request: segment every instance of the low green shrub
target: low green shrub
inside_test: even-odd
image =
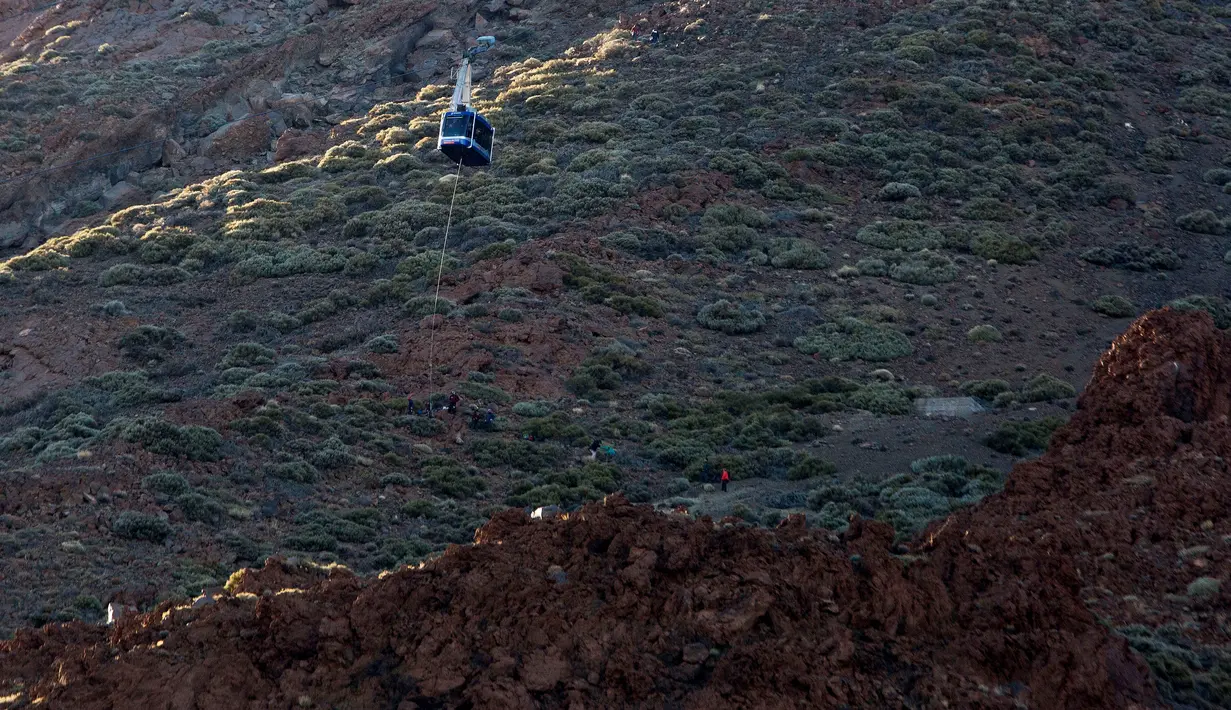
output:
[[[252,367],[271,364],[275,362],[276,352],[272,348],[253,342],[235,344],[231,347],[216,367],[221,370],[237,367]]]
[[[1121,242],[1109,247],[1096,247],[1085,251],[1080,255],[1083,260],[1099,265],[1136,271],[1163,270],[1179,270],[1182,265],[1180,256],[1169,248],[1151,245],[1143,245],[1127,242]]]
[[[199,237],[189,229],[182,227],[154,227],[146,232],[141,236],[137,254],[139,259],[146,264],[168,263],[179,260],[185,252]]]
[[[902,415],[911,414],[914,410],[914,397],[904,389],[890,384],[874,384],[862,388],[847,395],[846,402],[850,407],[885,415]]]
[[[433,296],[424,295],[411,298],[403,304],[402,311],[405,316],[417,318],[421,318],[435,314],[446,315],[456,308],[456,304],[447,298],[441,298],[437,299]]]
[[[908,199],[920,197],[922,193],[918,187],[908,183],[892,182],[885,185],[880,191],[878,195],[879,199],[886,201],[904,201]]]
[[[363,170],[372,167],[378,156],[377,151],[371,151],[365,146],[357,141],[349,140],[329,148],[318,162],[317,166],[320,170],[332,173]]]
[[[319,476],[317,469],[306,461],[296,459],[294,460],[266,464],[261,467],[261,472],[266,476],[301,483],[309,484],[315,482]]]
[[[975,197],[967,202],[958,210],[958,214],[965,219],[983,221],[1010,221],[1019,217],[1022,213],[1011,205],[992,197]]]
[[[562,412],[555,412],[545,416],[529,420],[519,429],[523,434],[531,436],[535,441],[559,440],[575,446],[587,445],[591,439],[583,427]]]
[[[0,266],[4,269],[0,273],[8,276],[6,270],[19,271],[49,271],[67,266],[70,258],[65,255],[47,248],[38,248],[0,262]]]
[[[835,474],[838,466],[829,461],[804,454],[788,471],[788,480],[805,480]]]
[[[435,518],[438,514],[438,505],[433,501],[422,499],[408,501],[402,507],[402,512],[409,518],[417,518],[430,519]]]
[[[439,252],[423,251],[407,257],[397,264],[396,273],[411,279],[418,279],[428,277],[434,278],[438,271],[443,267],[443,273],[448,273],[457,269],[460,265],[459,259],[447,254],[442,265]]]
[[[152,268],[130,263],[122,263],[110,267],[102,272],[99,277],[99,284],[104,287],[110,287],[120,285],[169,285],[188,280],[192,274],[179,267],[172,267]]]
[[[958,269],[955,263],[942,253],[925,249],[895,260],[889,268],[888,276],[897,281],[919,285],[930,285],[952,281],[957,277]]]
[[[122,317],[130,314],[130,312],[125,304],[119,300],[111,300],[100,304],[96,304],[93,308],[107,316],[116,317]]]
[[[905,539],[919,532],[931,521],[945,516],[958,507],[974,503],[1001,487],[1002,476],[995,470],[969,464],[963,457],[945,455],[916,460],[911,465],[911,473],[893,476],[877,483],[863,481],[846,484],[832,483],[815,488],[807,496],[807,505],[817,512],[816,518],[821,525],[833,529],[844,529],[852,515],[878,519],[894,525],[898,539]]]
[[[690,437],[662,436],[651,441],[648,449],[650,453],[659,464],[675,470],[685,470],[698,461],[703,461],[713,453],[713,448],[708,444]]]
[[[696,317],[698,322],[705,328],[723,332],[730,335],[746,334],[758,331],[764,327],[766,320],[765,315],[754,307],[748,306],[741,306],[724,299],[700,308]]]
[[[896,220],[885,222],[876,222],[859,229],[854,239],[862,243],[882,249],[915,252],[926,249],[936,249],[944,245],[944,237],[940,231],[923,222],[904,220]]]
[[[1145,153],[1150,156],[1163,160],[1176,160],[1184,157],[1184,151],[1183,144],[1173,136],[1167,135],[1148,139],[1145,145]]]
[[[352,275],[367,273],[380,262],[375,256],[365,253],[331,247],[314,249],[306,245],[298,245],[287,249],[277,249],[268,253],[253,254],[237,262],[231,272],[232,283],[245,283],[258,278],[280,278],[302,274],[345,272]]]
[[[968,341],[976,343],[1001,342],[1003,337],[999,330],[993,326],[989,325],[979,325],[970,329],[966,335]]]
[[[1025,456],[1028,452],[1046,449],[1053,432],[1066,422],[1063,417],[1051,416],[1039,420],[1024,422],[1005,422],[994,432],[984,439],[984,444],[995,451],[1016,456]]]
[[[913,352],[913,348],[905,335],[889,326],[869,324],[855,318],[844,318],[838,323],[827,324],[809,334],[796,339],[793,346],[806,355],[816,355],[824,359],[880,361],[887,361],[906,356]]]
[[[118,407],[129,407],[144,404],[173,402],[182,399],[182,392],[153,387],[148,376],[144,371],[114,371],[83,379],[81,384],[111,394],[110,405]]]
[[[371,352],[379,354],[394,354],[399,352],[399,344],[395,335],[382,335],[371,338],[366,344],[366,348]]]
[[[1002,393],[1011,391],[1011,386],[1007,381],[996,379],[989,380],[969,381],[962,384],[960,388],[961,392],[966,395],[990,401],[996,398],[996,396]]]
[[[1171,707],[1216,708],[1231,707],[1231,650],[1224,646],[1204,645],[1192,640],[1191,635],[1177,624],[1167,624],[1154,628],[1138,624],[1117,629],[1133,649],[1143,657],[1153,672],[1153,679],[1163,700]]]
[[[1136,310],[1132,302],[1127,298],[1117,295],[1103,295],[1094,300],[1091,304],[1091,309],[1096,312],[1112,318],[1120,318],[1131,317],[1136,314]]]
[[[1222,220],[1211,210],[1204,209],[1185,214],[1176,219],[1176,225],[1183,230],[1202,234],[1221,235],[1226,231],[1227,227],[1226,221]]]
[[[1218,578],[1212,577],[1200,577],[1189,584],[1186,590],[1187,597],[1198,600],[1208,600],[1217,596],[1221,587],[1221,582]]]
[[[1231,115],[1231,94],[1202,86],[1183,89],[1176,104],[1179,109],[1215,116],[1224,116]]]
[[[313,165],[305,161],[288,161],[262,170],[255,175],[254,179],[266,183],[281,183],[300,178],[311,178],[319,175],[319,170]]]
[[[129,359],[141,361],[159,361],[166,360],[177,347],[187,339],[180,331],[158,326],[142,325],[122,336],[118,344],[122,354]]]
[[[989,230],[981,230],[971,239],[970,246],[972,253],[985,259],[992,260],[1008,264],[1023,264],[1038,256],[1036,249],[1018,237],[1007,235]]]
[[[855,268],[859,276],[867,276],[874,277],[885,276],[888,272],[888,265],[884,260],[877,258],[864,258],[855,263]]]
[[[111,529],[118,536],[132,540],[140,540],[158,543],[162,543],[173,531],[170,524],[157,515],[138,512],[129,510],[121,513],[111,522]]]
[[[770,263],[774,268],[784,268],[806,270],[814,270],[826,268],[830,263],[828,255],[819,247],[812,242],[800,239],[775,240],[769,251]]]
[[[378,534],[374,526],[379,524],[379,520],[365,515],[357,516],[353,513],[369,513],[369,510],[350,511],[340,514],[334,511],[318,509],[299,514],[294,521],[298,527],[297,535],[305,537],[309,541],[318,540],[325,541],[331,539],[339,543],[362,544],[375,542]]]
[[[1231,328],[1231,304],[1224,299],[1215,296],[1197,295],[1192,295],[1172,301],[1166,305],[1176,310],[1187,311],[1203,310],[1210,314],[1216,327],[1223,329]]]
[[[189,520],[213,524],[220,522],[226,514],[226,507],[216,499],[197,492],[187,492],[176,497],[175,501],[182,511],[185,517]]]
[[[546,416],[554,411],[555,407],[552,403],[541,400],[519,402],[512,407],[513,413],[523,417],[533,418]]]
[[[480,439],[470,444],[469,451],[477,465],[491,468],[507,466],[521,471],[532,472],[553,468],[565,458],[565,450],[553,445],[520,440]]]
[[[1022,399],[1026,402],[1045,402],[1074,397],[1077,393],[1073,386],[1053,376],[1044,373],[1038,375],[1028,382],[1023,390]]]
[[[190,491],[192,487],[184,477],[179,474],[168,471],[162,471],[145,476],[142,480],[142,487],[165,496],[177,496]]]
[[[477,402],[485,404],[504,404],[509,402],[513,399],[508,393],[497,387],[477,382],[464,382],[458,388],[461,394]]]
[[[336,552],[338,548],[338,540],[332,536],[318,529],[310,529],[304,531],[291,534],[285,537],[285,544],[289,549],[310,552]]]
[[[424,485],[436,494],[454,498],[467,498],[472,497],[486,490],[488,486],[486,481],[479,473],[477,469],[467,468],[453,460],[442,456],[433,456],[423,461],[421,472]],[[492,465],[481,462],[476,455],[476,461],[483,465]]]
[[[439,419],[428,417],[411,416],[399,419],[399,425],[405,426],[411,434],[420,437],[434,437],[444,432],[447,427],[445,423]]]
[[[342,442],[338,437],[334,436],[319,443],[309,457],[310,462],[319,469],[334,470],[349,468],[357,463],[357,458],[352,452],[350,447]]]
[[[968,463],[963,457],[955,455],[938,455],[915,460],[910,465],[911,471],[916,474],[934,473],[943,472],[965,473],[968,467]]]
[[[710,168],[733,176],[736,187],[751,188],[758,188],[770,181],[786,177],[786,171],[777,161],[764,160],[746,150],[725,148],[710,155],[709,162]]]
[[[139,417],[130,419],[116,419],[106,429],[125,441],[139,444],[149,452],[171,456],[180,456],[196,461],[215,461],[221,459],[223,439],[217,431],[211,428],[193,425],[179,426],[161,419],[149,417]]]
[[[1231,183],[1231,169],[1223,168],[1215,168],[1206,171],[1203,175],[1203,180],[1208,183],[1220,186],[1224,186]]]
[[[616,491],[621,477],[618,468],[613,465],[595,462],[587,462],[582,466],[566,470],[545,472],[515,486],[507,501],[511,505],[536,507],[546,505],[558,505],[568,507],[600,499],[606,494]]]
[[[707,208],[701,219],[701,229],[698,235],[699,240],[713,249],[730,254],[739,252],[754,244],[760,235],[758,231],[768,226],[770,221],[767,215],[758,209],[749,206],[733,204],[719,204]]]

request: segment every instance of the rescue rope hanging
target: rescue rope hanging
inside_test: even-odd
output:
[[[429,335],[428,364],[428,411],[431,412],[431,399],[434,382],[434,344],[438,321],[438,307],[448,240],[462,165],[490,166],[495,131],[488,121],[474,110],[471,104],[471,61],[474,56],[491,48],[497,42],[493,36],[478,37],[478,46],[465,50],[449,109],[442,116],[437,148],[457,164],[438,266],[436,284],[431,313],[432,323]]]
[[[428,389],[427,393],[429,409],[431,404],[434,368],[434,340],[438,319],[436,318],[440,292],[447,245],[456,196],[462,165],[459,161],[457,172],[454,177],[454,184],[445,228],[440,253],[434,298],[431,312],[432,324],[429,337],[428,366]]]

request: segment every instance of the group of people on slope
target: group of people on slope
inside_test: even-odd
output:
[[[469,428],[476,430],[494,430],[496,416],[492,408],[488,408],[482,416],[476,407],[471,413]],[[616,456],[616,451],[611,445],[602,443],[600,439],[595,439],[589,447],[590,460],[596,461],[600,453],[606,457],[612,457]],[[407,394],[407,413],[411,416],[423,414],[429,417],[433,416],[433,405],[429,396],[426,410],[420,411],[416,409],[415,402],[412,394]],[[443,410],[454,417],[461,398],[455,391],[451,391]],[[727,491],[730,480],[730,473],[723,468],[719,477],[722,491]],[[709,483],[712,476],[708,462],[703,467],[701,474],[701,483]]]

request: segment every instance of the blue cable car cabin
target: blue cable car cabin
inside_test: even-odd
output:
[[[487,166],[491,164],[494,138],[494,129],[486,119],[474,110],[471,101],[471,82],[472,76],[471,61],[474,56],[491,48],[497,42],[491,35],[477,38],[478,45],[465,51],[457,76],[454,92],[449,109],[442,117],[438,139],[437,149],[460,166]]]
[[[491,164],[494,138],[494,128],[483,116],[471,110],[447,111],[442,118],[437,148],[454,162],[469,166],[486,166]]]

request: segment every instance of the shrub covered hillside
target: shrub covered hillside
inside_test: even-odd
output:
[[[484,56],[478,105],[498,128],[494,166],[457,171],[434,151],[436,126],[451,87],[438,83],[337,125],[323,154],[223,173],[110,214],[0,264],[0,572],[12,603],[0,608],[0,626],[78,617],[95,620],[113,596],[141,604],[222,583],[233,568],[280,552],[372,571],[409,563],[471,538],[476,525],[504,506],[575,505],[611,492],[763,521],[811,508],[815,523],[841,528],[852,511],[893,521],[904,535],[998,488],[1005,462],[1044,448],[1101,349],[1137,313],[1162,304],[1209,311],[1221,327],[1231,324],[1225,293],[1231,220],[1231,76],[1226,9],[1218,4],[944,0],[878,13],[830,4],[667,3],[618,25],[615,8],[593,7],[611,27],[554,56],[530,56],[523,35],[498,25],[502,52]],[[989,410],[955,427],[917,419],[914,400],[928,396],[976,396]],[[407,415],[406,394],[440,405],[452,390],[462,398],[457,418]],[[736,482],[728,494],[706,489],[702,476],[727,468]],[[469,428],[471,408],[496,413],[491,427]],[[662,32],[656,45],[631,36],[632,22]],[[596,438],[613,448],[592,461],[585,448]],[[446,251],[440,251],[453,192],[457,191]]]

